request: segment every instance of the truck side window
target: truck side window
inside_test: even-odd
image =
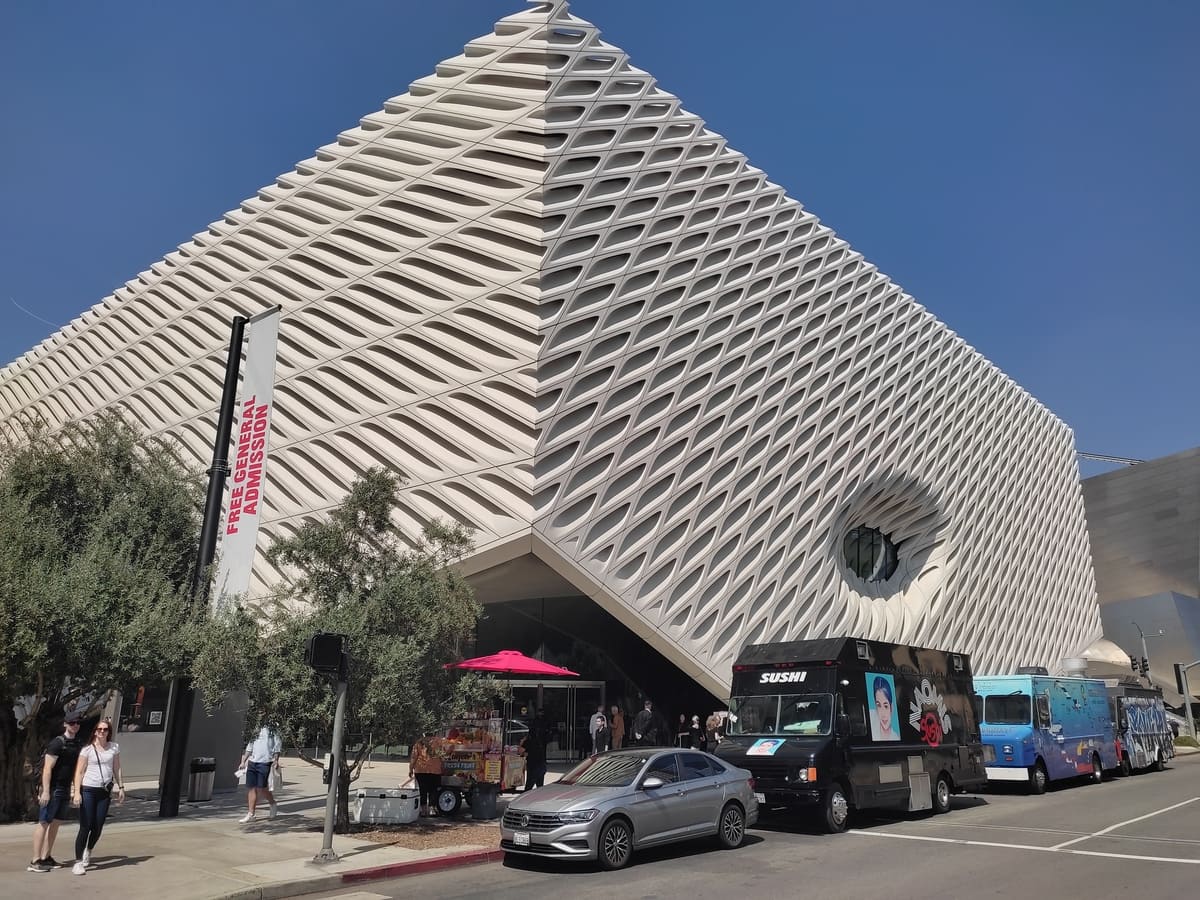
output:
[[[1039,728],[1045,728],[1049,727],[1051,723],[1050,708],[1050,700],[1048,694],[1042,693],[1036,696],[1035,711],[1036,720],[1035,726]]]
[[[845,698],[844,704],[846,713],[849,718],[852,736],[861,736],[870,734],[865,703],[859,698]]]

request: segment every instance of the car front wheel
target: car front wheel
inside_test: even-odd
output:
[[[746,822],[744,812],[737,803],[726,803],[720,814],[718,829],[718,840],[721,847],[725,849],[735,849],[743,843],[745,836]]]
[[[603,869],[614,870],[625,867],[631,858],[633,835],[630,825],[623,819],[617,818],[606,823],[601,830],[598,843],[598,861]]]

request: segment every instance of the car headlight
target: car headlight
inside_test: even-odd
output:
[[[562,824],[576,824],[589,822],[597,816],[599,810],[593,809],[560,813],[558,818]]]

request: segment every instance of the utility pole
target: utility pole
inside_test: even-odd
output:
[[[1149,675],[1149,657],[1146,644],[1146,635],[1136,621],[1131,623],[1137,630],[1141,639],[1142,657],[1141,673],[1146,679],[1148,686],[1153,686],[1152,681]],[[1165,634],[1164,630],[1160,628],[1155,636],[1161,636]]]
[[[221,509],[226,479],[229,473],[228,458],[245,326],[249,320],[241,315],[234,316],[211,465],[208,471],[209,481],[191,591],[191,603],[206,602],[208,593],[208,570],[213,561],[219,529]],[[190,678],[180,677],[172,682],[164,740],[165,750],[160,780],[159,817],[177,817],[183,779],[184,761],[190,729],[194,692]]]
[[[1200,665],[1200,659],[1187,665],[1175,664],[1175,668],[1178,688],[1183,697],[1183,703],[1186,721],[1190,735],[1194,740],[1197,736],[1196,729],[1191,707],[1192,701],[1187,674],[1187,670]]]
[[[329,786],[327,791],[322,848],[312,861],[320,864],[336,862],[339,858],[332,845],[343,751],[343,731],[347,701],[349,664],[346,635],[320,632],[309,638],[304,660],[319,673],[336,676],[336,701],[332,740]]]

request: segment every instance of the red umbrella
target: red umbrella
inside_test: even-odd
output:
[[[549,676],[573,676],[578,677],[578,673],[565,668],[552,665],[528,656],[516,650],[502,650],[496,653],[459,662],[445,664],[444,668],[454,668],[466,670],[514,675]]]

